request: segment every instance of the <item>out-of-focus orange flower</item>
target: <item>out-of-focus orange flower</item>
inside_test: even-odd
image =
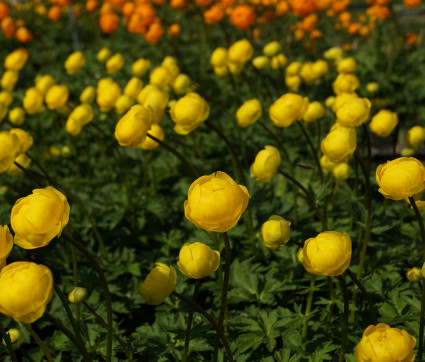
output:
[[[359,32],[360,35],[366,37],[370,35],[371,29],[368,25],[364,25],[360,27]]]
[[[353,35],[359,32],[360,28],[361,28],[361,24],[359,23],[353,23],[349,25],[347,29],[348,33]]]
[[[153,6],[149,3],[145,3],[138,5],[135,10],[135,14],[140,15],[140,20],[139,18],[140,23],[139,25],[144,27],[148,27],[154,22],[155,16],[155,10]]]
[[[101,15],[99,19],[99,23],[100,27],[103,32],[108,34],[113,33],[116,29],[118,25],[119,21],[119,16],[112,12],[110,13],[101,14]]]
[[[365,14],[362,13],[357,15],[357,20],[358,22],[362,22],[362,23],[366,21],[367,19]]]
[[[62,8],[58,5],[54,5],[49,9],[48,13],[48,17],[51,21],[55,22],[58,21],[62,13]]]
[[[113,13],[114,11],[114,7],[111,3],[107,2],[104,2],[101,7],[100,9],[100,13],[101,15],[104,14]]]
[[[295,39],[299,41],[303,39],[305,35],[305,31],[301,29],[296,29],[294,33],[294,35]]]
[[[236,27],[240,29],[246,29],[250,27],[254,22],[256,17],[255,12],[252,6],[245,4],[241,4],[243,5],[236,6],[232,11],[230,15],[230,22]]]
[[[142,19],[141,15],[137,14],[138,13],[133,13],[130,17],[127,26],[127,28],[130,33],[141,34],[145,34],[147,30],[147,27],[143,26],[142,23],[141,19]]]
[[[345,11],[345,12],[340,13],[338,17],[339,22],[345,27],[347,27],[349,24],[351,20],[351,16],[352,17],[350,12]]]
[[[2,2],[0,2],[0,20],[2,20],[7,17],[9,16],[9,9],[8,5]]]
[[[389,1],[390,0],[375,0],[375,4],[378,5],[382,5],[380,6],[387,5]]]
[[[406,38],[406,43],[410,45],[414,45],[417,41],[417,34],[413,33],[407,33]]]
[[[85,7],[86,11],[91,13],[93,12],[97,9],[98,5],[98,1],[96,0],[88,0],[86,3]]]
[[[271,8],[267,9],[257,20],[258,23],[267,23],[271,22],[274,18],[275,14],[275,10]]]
[[[328,17],[332,17],[335,16],[336,12],[332,9],[328,9],[326,12],[326,14]]]
[[[121,8],[125,2],[127,0],[108,0],[106,1],[116,7]]]
[[[205,10],[203,13],[204,20],[206,24],[210,24],[221,21],[223,18],[225,14],[223,9],[221,5],[217,3],[217,4],[212,5],[209,9]]]
[[[163,5],[168,1],[166,0],[152,0],[154,4],[159,5]]]
[[[29,43],[33,40],[33,36],[31,32],[25,27],[20,27],[16,30],[15,35],[15,37],[22,43],[27,44],[25,43]]]
[[[282,16],[286,14],[288,12],[289,8],[289,4],[285,1],[279,1],[279,2],[276,7],[276,12],[278,16]]]
[[[211,4],[213,0],[195,0],[196,4],[199,6],[207,6]]]
[[[171,24],[168,28],[168,34],[171,36],[178,36],[180,34],[181,28],[179,24]]]
[[[352,44],[350,43],[345,43],[345,45],[344,43],[342,47],[343,49],[343,50],[347,51],[351,51],[352,49]]]
[[[305,16],[313,12],[318,10],[318,7],[315,0],[290,0],[290,6],[294,15],[299,16]]]
[[[221,4],[224,8],[233,7],[233,6],[236,2],[236,0],[221,0]]]
[[[318,10],[324,10],[330,7],[331,4],[333,0],[316,0],[316,4],[318,8]]]
[[[371,18],[378,18],[384,20],[390,17],[391,16],[391,12],[389,8],[385,6],[373,5],[366,10],[367,15]]]
[[[73,0],[56,0],[56,4],[60,6],[65,7],[71,5],[72,1]]]
[[[129,18],[134,12],[136,8],[136,6],[132,1],[128,1],[123,5],[122,10],[122,12],[125,17]]]
[[[175,9],[184,9],[187,5],[186,0],[170,0],[170,6]]]
[[[421,2],[421,0],[404,0],[404,4],[405,6],[413,8],[419,6]]]
[[[322,32],[319,30],[315,29],[310,32],[310,39],[314,40],[317,39],[321,38],[322,36]]]
[[[81,8],[80,4],[77,4],[72,6],[72,10],[75,17],[78,18],[81,14]]]
[[[14,36],[15,32],[16,29],[14,20],[10,17],[5,17],[1,22],[1,28],[6,38],[11,38]]]
[[[310,31],[314,29],[315,25],[317,24],[318,18],[317,14],[309,14],[308,16],[304,17],[304,18],[300,25],[300,28],[306,31]]]
[[[164,31],[162,26],[161,23],[157,22],[154,22],[154,23],[150,25],[145,35],[144,36],[147,41],[152,44],[155,44],[159,39],[163,33]]]
[[[336,13],[340,13],[344,11],[345,11],[350,4],[351,2],[351,0],[336,0],[331,3],[332,10],[333,9]]]
[[[25,21],[22,19],[17,19],[15,22],[16,29],[17,28],[24,26],[25,26]]]

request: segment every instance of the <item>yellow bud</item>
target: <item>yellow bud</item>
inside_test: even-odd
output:
[[[217,67],[226,66],[227,64],[227,49],[223,47],[219,47],[215,49],[210,58],[210,63],[213,67]]]
[[[273,41],[271,42],[270,42],[264,46],[263,51],[264,54],[269,57],[272,57],[276,55],[280,52],[281,48],[281,46],[279,42],[277,41]]]
[[[136,77],[132,77],[127,83],[124,89],[124,94],[128,96],[133,100],[135,100],[143,87],[143,83],[140,79]]]
[[[335,94],[348,93],[352,93],[360,86],[360,82],[358,78],[358,77],[353,74],[349,73],[340,73],[332,84],[333,89]]]
[[[247,39],[243,39],[238,41],[231,45],[228,51],[228,61],[236,65],[242,65],[246,63],[252,58],[254,51],[253,47],[252,46]]]
[[[180,98],[170,110],[171,117],[175,125],[174,129],[176,133],[185,135],[190,133],[203,123],[209,117],[210,108],[206,101],[196,93],[187,93],[184,97]]]
[[[268,248],[273,250],[277,250],[283,246],[289,241],[290,237],[290,224],[292,223],[277,215],[272,215],[262,226],[261,231],[263,239],[263,245]]]
[[[350,57],[348,57],[340,60],[339,61],[337,64],[337,72],[340,73],[351,73],[355,71],[357,67],[357,64],[354,58]]]
[[[14,107],[9,113],[9,120],[12,125],[21,125],[24,123],[25,119],[25,112],[23,108],[19,107]]]
[[[98,52],[97,57],[98,61],[102,63],[104,63],[111,57],[112,53],[110,49],[108,48],[103,48]]]
[[[173,83],[173,90],[175,94],[180,95],[185,94],[186,92],[190,91],[192,81],[191,80],[189,76],[185,74],[178,74]]]
[[[250,99],[252,100],[245,101],[241,107],[237,110],[236,115],[237,121],[239,126],[244,128],[250,125],[255,123],[261,116],[262,112],[262,107],[260,101],[257,99]]]
[[[406,273],[406,275],[407,279],[411,282],[417,282],[422,279],[422,271],[420,268],[416,267],[413,268],[409,269],[408,269]]]
[[[379,91],[379,87],[380,88],[378,83],[374,82],[371,82],[366,85],[366,89],[369,93],[373,94]]]
[[[193,279],[199,279],[208,276],[217,270],[220,264],[220,255],[219,251],[212,250],[208,245],[198,242],[191,244],[186,242],[181,249],[179,255],[179,260],[177,263],[179,270],[187,277]]]
[[[145,299],[148,304],[154,305],[158,305],[162,303],[165,298],[171,294],[174,290],[176,285],[176,281],[177,277],[176,272],[173,266],[168,266],[162,263],[155,263],[155,267],[154,267],[146,278],[144,282],[140,284],[139,288],[139,292],[142,298]]]
[[[72,75],[78,72],[78,70],[84,66],[86,62],[86,60],[82,52],[78,51],[75,51],[75,52],[68,56],[67,61],[66,59],[64,67],[65,65],[66,72],[70,75]]]
[[[277,148],[273,146],[268,145],[257,154],[253,164],[251,165],[250,169],[251,173],[255,176],[257,181],[262,182],[269,182],[276,173],[278,168],[281,163],[281,157],[279,152]]]
[[[284,67],[287,63],[287,59],[284,54],[278,54],[274,56],[273,56],[271,60],[270,65],[272,69],[278,69]]]
[[[35,86],[42,94],[44,97],[47,92],[55,83],[55,81],[53,77],[47,74],[36,78]]]
[[[256,56],[252,61],[253,66],[258,69],[266,69],[269,67],[270,63],[270,61],[268,57],[266,56]]]
[[[149,78],[149,83],[155,85],[162,87],[167,87],[165,86],[171,85],[170,84],[172,80],[172,76],[169,70],[164,66],[160,66],[155,68],[151,71]]]
[[[285,83],[289,89],[293,91],[297,91],[299,88],[302,82],[302,80],[300,76],[296,75],[286,75],[285,79]]]
[[[48,108],[52,110],[63,107],[67,101],[68,99],[69,93],[68,88],[64,85],[53,85],[53,86],[49,88],[45,96],[45,101]]]
[[[68,298],[69,302],[76,304],[81,302],[85,300],[87,296],[87,289],[82,287],[76,287],[68,294]]]
[[[110,58],[106,61],[106,69],[109,75],[110,74],[114,74],[120,71],[123,67],[125,62],[124,58],[120,53],[116,53]]]
[[[94,86],[87,86],[83,91],[80,96],[80,102],[83,103],[89,104],[93,102],[95,98],[96,94],[96,90]]]
[[[10,329],[5,333],[9,336],[12,347],[15,351],[17,349],[23,344],[24,340],[24,336],[23,333],[19,330],[14,328],[12,329]],[[3,338],[3,343],[6,347],[6,342]]]
[[[302,66],[302,63],[298,61],[294,61],[289,64],[285,71],[286,73],[286,75],[298,75]]]
[[[5,90],[10,92],[14,89],[19,77],[19,75],[18,71],[14,70],[6,70],[3,74],[1,80],[1,87]]]
[[[139,76],[139,77],[143,76],[147,72],[151,65],[151,64],[150,60],[142,58],[141,58],[137,60],[132,64],[132,74],[135,76]]]
[[[314,122],[319,119],[323,117],[325,113],[325,110],[321,103],[317,101],[312,101],[314,102],[309,103],[307,110],[304,115],[302,119],[306,122]]]
[[[380,110],[372,119],[370,123],[369,122],[369,127],[373,133],[380,137],[388,137],[398,124],[398,118],[397,114],[388,110]]]
[[[213,68],[214,70],[215,75],[219,77],[223,77],[227,76],[229,71],[227,66],[216,66]]]
[[[420,126],[413,126],[413,127],[409,129],[406,135],[406,139],[405,139],[408,146],[414,150],[418,149],[424,142],[425,140],[425,128]]]
[[[352,170],[348,163],[343,162],[338,164],[337,164],[333,167],[332,171],[332,175],[338,180],[344,180],[348,179],[350,175]]]
[[[158,124],[152,124],[151,128],[148,131],[148,133],[161,141],[163,141],[165,137],[164,131],[162,129]],[[140,147],[145,150],[152,150],[159,146],[159,144],[148,136],[147,136],[143,142],[142,143]]]
[[[322,140],[321,147],[323,154],[327,156],[329,160],[335,163],[339,163],[345,161],[353,155],[357,145],[356,133],[356,129],[335,124],[325,138]]]
[[[294,122],[302,118],[307,109],[308,105],[308,98],[304,98],[297,94],[291,93],[287,93],[279,98],[273,103],[269,109],[269,115],[275,126],[280,127],[288,127]]]
[[[123,94],[122,94],[117,100],[115,104],[116,113],[118,114],[122,114],[129,110],[131,106],[132,106],[134,102],[132,98],[130,96]]]

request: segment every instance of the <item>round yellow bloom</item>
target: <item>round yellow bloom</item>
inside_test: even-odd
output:
[[[188,200],[186,200],[184,205],[185,213],[185,217],[191,222],[198,227],[208,231],[221,232],[226,232],[236,225],[246,208],[249,201],[249,194],[247,188],[244,186],[236,184],[234,180],[224,172],[218,171],[210,175],[201,177],[194,181],[190,187],[188,193]]]
[[[332,170],[332,175],[338,180],[344,180],[348,179],[350,175],[352,170],[349,164],[345,162],[341,162],[343,163],[336,164],[334,168]]]
[[[287,59],[284,54],[277,54],[271,58],[270,65],[272,69],[278,69],[284,67],[287,63]]]
[[[69,93],[68,89],[66,85],[54,85],[50,88],[49,88],[45,96],[45,101],[48,108],[52,110],[63,107],[66,103],[68,99]]]
[[[360,81],[359,81],[358,77],[353,74],[349,73],[340,73],[332,84],[332,87],[335,94],[347,93],[351,93],[355,91],[360,85]]]
[[[121,94],[121,89],[119,85],[110,78],[105,78],[98,81],[98,86],[96,91],[97,93],[96,101],[100,108],[101,112],[107,112],[111,110],[114,106],[117,100]]]
[[[0,174],[5,172],[13,163],[20,152],[20,141],[17,135],[11,133],[7,131],[0,131]]]
[[[317,59],[312,65],[312,69],[318,79],[319,78],[323,76],[323,75],[327,73],[329,69],[329,65],[326,61],[322,59]]]
[[[238,75],[242,72],[244,68],[244,64],[240,65],[239,65],[232,63],[228,63],[227,67],[226,67],[230,73],[234,75]]]
[[[26,90],[23,101],[23,107],[27,113],[31,115],[39,112],[42,111],[43,107],[43,95],[41,91],[34,87],[31,87]]]
[[[80,126],[82,127],[87,124],[93,120],[94,116],[93,108],[88,104],[82,104],[78,106],[69,114],[68,120],[71,119],[75,122]]]
[[[257,181],[262,182],[267,182],[271,180],[273,176],[277,173],[277,170],[281,162],[281,157],[279,152],[277,148],[273,146],[268,145],[257,154],[253,164],[251,165],[250,169],[251,173],[255,176]]]
[[[55,81],[53,77],[47,74],[47,75],[40,76],[36,78],[35,85],[36,88],[42,93],[43,97],[44,97],[50,87],[51,88],[55,83]]]
[[[406,134],[406,139],[405,139],[408,146],[414,150],[418,149],[424,142],[425,140],[425,128],[420,126],[413,126]]]
[[[147,72],[151,65],[151,64],[150,60],[142,58],[141,58],[137,60],[132,64],[132,74],[135,76],[142,76]]]
[[[15,162],[26,169],[30,165],[31,161],[31,159],[25,154],[21,154],[16,157]],[[13,163],[7,170],[7,174],[10,176],[14,176],[14,177],[18,176],[22,176],[25,172],[23,170]]]
[[[229,73],[229,68],[226,66],[216,66],[212,69],[214,70],[214,74],[219,77],[224,77],[228,75]]]
[[[162,263],[155,263],[155,266],[148,275],[143,283],[140,284],[139,288],[139,292],[142,298],[145,299],[148,304],[153,305],[158,305],[162,303],[165,298],[171,294],[174,290],[176,285],[177,275],[175,270],[172,266],[168,266]]]
[[[317,101],[314,101],[310,103],[309,102],[307,110],[303,116],[302,119],[306,122],[314,122],[319,119],[323,117],[325,113],[325,109],[321,103]]]
[[[336,114],[339,108],[340,108],[347,102],[358,98],[357,94],[355,93],[342,93],[334,97],[334,101],[332,105],[331,104],[332,111]]]
[[[13,237],[9,230],[9,229],[7,225],[3,226],[0,226],[0,271],[2,267],[2,263],[4,264],[12,249],[13,245]]]
[[[386,198],[394,200],[400,200],[414,195],[425,189],[425,168],[420,161],[413,157],[402,157],[379,165],[376,171],[376,179],[380,188],[378,191]]]
[[[273,250],[277,250],[283,246],[289,241],[290,237],[290,227],[291,223],[280,216],[276,215],[272,215],[261,227],[261,232],[263,239],[263,245],[268,248]]]
[[[229,62],[235,65],[242,65],[248,62],[252,58],[254,51],[253,47],[247,39],[243,39],[236,42],[229,47],[227,55]]]
[[[349,267],[352,251],[352,245],[350,236],[346,233],[331,231],[326,231],[318,234],[315,238],[311,238],[305,241],[303,249],[303,266],[310,274],[329,276],[336,276],[340,275]]]
[[[23,343],[24,341],[24,337],[23,333],[19,330],[15,328],[13,328],[6,331],[6,334],[10,337],[10,341],[12,345],[13,350],[15,350],[19,348]],[[6,341],[3,339],[2,341],[5,346],[6,346]]]
[[[14,70],[6,70],[3,74],[0,83],[2,88],[7,91],[13,91],[18,80],[19,76],[19,75],[18,71]]]
[[[417,282],[422,279],[422,272],[420,268],[416,267],[415,267],[407,270],[406,274],[406,278],[411,282]]]
[[[16,135],[19,139],[20,143],[20,148],[19,153],[24,153],[32,146],[34,141],[32,136],[26,131],[22,129],[18,128],[12,128],[9,132]]]
[[[298,91],[299,88],[302,83],[302,80],[300,76],[296,75],[286,75],[285,79],[285,83],[290,90],[295,92]]]
[[[65,129],[70,135],[75,136],[79,135],[81,132],[83,128],[83,125],[79,124],[77,120],[73,118],[68,118],[65,125]]]
[[[78,51],[76,51],[69,55],[64,64],[67,74],[72,75],[78,72],[78,70],[84,66],[86,62],[86,60],[82,52]]]
[[[255,123],[261,116],[262,112],[262,107],[260,101],[257,99],[252,99],[244,102],[242,106],[240,106],[236,113],[236,118],[239,126],[244,128],[250,125]]]
[[[119,96],[115,103],[115,109],[117,114],[122,114],[129,110],[132,105],[133,105],[134,101],[131,97],[125,94],[123,94]]]
[[[371,83],[367,83],[366,88],[366,89],[369,93],[373,94],[377,92],[378,92],[379,88],[380,88],[378,83],[376,82],[369,82]]]
[[[270,106],[269,111],[269,115],[275,126],[280,127],[288,127],[294,122],[302,118],[307,109],[308,105],[308,98],[304,98],[297,94],[291,93],[287,93],[278,99]]]
[[[358,127],[368,119],[370,114],[371,106],[371,102],[366,98],[355,98],[348,100],[339,107],[336,113],[337,118],[336,122],[342,126],[351,127]]]
[[[309,84],[314,82],[315,80],[319,78],[318,74],[315,72],[314,67],[314,63],[312,62],[307,62],[302,65],[300,70],[299,73],[304,82],[309,83]]]
[[[334,96],[330,96],[326,98],[325,102],[325,106],[329,108],[333,108],[332,107],[334,104],[336,100],[336,97]]]
[[[181,249],[179,255],[179,260],[177,263],[179,270],[187,277],[193,279],[199,279],[208,276],[217,270],[220,264],[220,255],[219,251],[212,250],[208,245],[198,242],[192,243],[185,243]]]
[[[270,59],[266,56],[256,56],[252,61],[253,66],[257,69],[266,69],[269,67],[270,63]]]
[[[186,93],[184,97],[180,98],[170,110],[171,117],[175,124],[174,129],[176,133],[184,135],[189,134],[204,122],[209,117],[210,108],[206,101],[196,93]]]
[[[14,70],[18,71],[21,70],[26,63],[28,59],[28,51],[22,48],[19,48],[14,51],[6,56],[4,63],[5,68],[9,70]]]
[[[333,60],[337,60],[343,57],[343,49],[339,47],[333,47],[325,51],[324,55],[325,59]]]
[[[7,91],[3,91],[1,92],[0,93],[0,103],[2,103],[7,107],[11,106],[10,105],[13,101],[14,97],[12,93]]]
[[[400,330],[396,328],[392,328],[388,325],[384,323],[380,323],[376,325],[371,325],[365,329],[361,340],[357,345],[354,352],[356,359],[360,362],[378,362],[382,361],[389,362],[409,362],[414,361],[415,357],[413,351],[416,344],[416,339],[404,330]]]
[[[174,80],[172,85],[174,93],[178,95],[182,95],[189,91],[190,91],[191,86],[192,82],[189,76],[185,74],[179,74]]]
[[[14,262],[3,268],[0,273],[0,312],[5,315],[23,323],[33,323],[43,315],[47,305],[51,300],[53,293],[53,277],[49,268],[45,266],[30,262]]]
[[[125,62],[124,58],[120,53],[116,53],[111,57],[107,60],[105,65],[107,70],[108,74],[114,74],[120,71],[123,67]]]
[[[356,132],[355,128],[340,126],[342,125],[335,124],[325,138],[322,140],[321,147],[323,154],[327,156],[329,160],[335,163],[339,163],[344,161],[353,155],[357,147]]]
[[[323,172],[326,173],[332,172],[332,171],[337,164],[338,166],[338,163],[335,163],[330,160],[329,159],[326,155],[323,155],[320,160],[320,164]]]
[[[163,129],[157,124],[152,124],[151,128],[149,129],[148,133],[154,137],[162,141],[164,140],[165,136]],[[140,147],[145,150],[152,150],[158,147],[160,143],[158,143],[149,137],[147,136],[143,142],[142,143]]]
[[[146,137],[146,135],[152,124],[152,112],[147,108],[141,105],[134,105],[118,122],[115,128],[115,137],[120,145],[124,147],[137,148],[141,146]]]
[[[388,110],[380,110],[372,119],[369,125],[369,127],[373,133],[380,137],[388,137],[398,124],[398,118],[397,114]]]
[[[350,73],[354,72],[357,68],[357,64],[355,59],[351,57],[347,57],[340,60],[337,64],[337,72],[340,73]]]
[[[291,75],[298,75],[302,66],[302,63],[298,61],[294,61],[289,64],[285,71],[286,75],[290,76]]]
[[[87,86],[83,91],[80,96],[79,98],[81,103],[84,103],[89,104],[93,102],[96,96],[96,90],[94,86]]]
[[[87,298],[87,289],[82,287],[74,287],[74,288],[68,295],[68,300],[72,303],[76,304],[81,302]]]
[[[17,125],[21,125],[24,123],[25,119],[25,112],[23,108],[19,107],[14,107],[9,113],[9,120],[11,124],[17,126]]]
[[[108,48],[101,48],[97,54],[97,58],[99,62],[104,63],[111,57],[112,53],[110,49]]]
[[[147,84],[141,91],[137,97],[137,102],[142,105],[152,110],[153,114],[152,122],[156,124],[160,123],[161,121],[169,100],[169,94],[164,88],[151,84]]]
[[[167,87],[165,86],[171,85],[170,84],[172,80],[172,76],[168,68],[164,66],[160,66],[155,68],[154,68],[151,72],[149,76],[149,83],[155,85],[162,87]]]
[[[227,55],[228,53],[226,48],[222,47],[219,47],[215,49],[210,58],[210,63],[213,67],[217,67],[226,66],[227,64]]]
[[[270,42],[264,46],[263,51],[264,54],[269,57],[272,57],[278,54],[281,50],[281,46],[279,42],[277,41],[274,41]]]
[[[69,221],[69,216],[70,208],[66,198],[61,192],[50,186],[43,189],[35,189],[31,195],[18,199],[12,209],[11,214],[11,225],[15,233],[15,244],[25,249],[34,249],[48,245],[55,236],[60,237],[62,231]]]

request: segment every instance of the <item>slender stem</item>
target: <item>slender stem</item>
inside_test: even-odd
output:
[[[11,358],[13,362],[18,362],[18,360],[14,351],[13,348],[9,334],[6,333],[1,323],[0,324],[0,335],[2,339],[6,344],[7,349]]]
[[[194,308],[191,304],[190,308],[189,313],[185,338],[185,342],[182,359],[182,362],[186,362],[187,361],[189,349],[191,329],[193,320],[194,310]],[[192,298],[192,300],[195,304],[196,302],[200,284],[200,279],[195,280],[195,286]]]
[[[294,243],[301,248],[305,247],[304,246],[304,245],[303,243],[291,238],[289,241]]]
[[[423,357],[424,327],[425,305],[425,283],[422,283],[421,309],[420,312],[419,335],[418,357],[418,361],[421,362]],[[413,197],[409,197],[409,201],[415,213],[419,226],[421,234],[422,240],[423,258],[425,263],[425,229],[423,220],[420,212]]]
[[[342,332],[341,349],[339,360],[339,362],[341,362],[345,361],[345,358],[344,358],[346,347],[348,331],[348,327],[349,307],[349,298],[347,286],[344,279],[342,275],[339,275],[338,278],[343,293],[344,303],[344,323]]]
[[[48,320],[65,334],[74,344],[79,350],[82,354],[84,358],[84,361],[92,361],[92,359],[89,355],[86,349],[81,342],[69,329],[65,327],[62,322],[55,318],[54,316],[47,312],[45,312],[44,315]]]
[[[87,257],[97,273],[101,282],[103,289],[107,311],[107,347],[106,358],[107,362],[110,362],[112,357],[112,335],[113,329],[112,322],[112,314],[111,297],[107,281],[103,272],[96,260],[86,248],[75,239],[69,235],[64,233],[63,237],[83,253]]]
[[[196,179],[200,177],[199,173],[198,172],[188,160],[178,151],[173,147],[148,133],[147,132],[147,136],[175,155],[181,161],[182,161],[191,176],[192,177]]]
[[[356,285],[360,290],[362,292],[363,296],[367,301],[369,305],[370,310],[372,319],[372,324],[376,325],[377,323],[377,315],[375,307],[373,302],[369,294],[363,285],[357,278],[356,276],[351,270],[347,269],[346,271],[349,276]]]
[[[48,362],[54,362],[54,360],[46,345],[43,341],[38,335],[32,328],[29,324],[23,323],[22,324],[24,327],[31,335],[39,346],[43,352]]]
[[[229,362],[233,362],[233,358],[230,347],[226,338],[220,326],[214,319],[210,314],[197,304],[195,303],[190,299],[174,291],[172,294],[192,306],[198,312],[204,316],[212,325],[216,331],[218,336],[219,336],[225,348],[228,358]]]
[[[121,346],[129,361],[133,361],[133,352],[128,350],[125,345],[121,338],[114,332],[112,332],[114,337],[118,342]],[[84,300],[82,303],[95,318],[106,328],[108,328],[107,324],[102,317],[95,312]]]
[[[314,292],[315,288],[315,275],[311,275],[309,293],[308,295],[306,308],[303,321],[302,335],[303,339],[307,337],[308,325],[309,316],[311,309],[313,301]]]
[[[231,256],[230,245],[228,236],[227,232],[222,233],[225,246],[225,265],[224,278],[222,292],[221,304],[219,316],[218,324],[223,331],[223,322],[226,308],[227,304],[227,295],[229,283],[230,275],[230,270]],[[214,348],[213,358],[213,362],[217,362],[218,352],[220,337],[218,334],[217,337]]]

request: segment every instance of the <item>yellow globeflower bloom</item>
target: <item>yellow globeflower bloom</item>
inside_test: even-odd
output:
[[[250,125],[255,123],[261,116],[262,112],[262,107],[260,101],[257,99],[252,99],[244,102],[242,106],[237,110],[236,114],[236,118],[239,126],[244,128]]]
[[[275,126],[280,127],[288,127],[294,122],[302,118],[307,109],[308,105],[308,98],[304,98],[297,94],[291,93],[287,93],[278,99],[270,106],[269,111],[269,115]]]
[[[157,124],[152,124],[151,128],[148,131],[149,134],[163,142],[165,135],[163,129]],[[145,150],[152,150],[158,147],[160,145],[159,144],[148,136],[147,136],[143,142],[142,143],[140,147]]]
[[[72,75],[78,72],[78,70],[84,66],[86,62],[86,60],[82,52],[80,51],[76,51],[67,57],[64,65],[67,73],[70,75]]]
[[[251,173],[255,176],[257,181],[262,182],[269,182],[277,172],[279,166],[281,162],[281,157],[279,152],[277,148],[273,146],[267,145],[263,150],[259,151],[253,163],[250,168]]]
[[[162,303],[165,298],[171,294],[174,290],[176,285],[177,275],[175,270],[172,266],[168,266],[162,263],[155,263],[155,266],[148,275],[143,283],[140,284],[139,288],[139,292],[142,298],[145,299],[148,304],[153,305],[158,305]]]
[[[369,125],[370,130],[379,137],[388,137],[398,124],[398,118],[397,114],[388,110],[380,110],[372,119]]]
[[[25,111],[23,108],[19,107],[14,107],[9,113],[9,120],[11,124],[17,126],[17,125],[21,125],[24,123],[25,119]]]
[[[366,98],[360,98],[356,97],[347,101],[339,107],[336,113],[337,118],[336,122],[342,126],[351,127],[357,127],[364,123],[369,117],[371,108],[371,102]]]
[[[192,243],[185,243],[181,249],[179,255],[179,260],[177,263],[179,270],[187,277],[193,279],[199,279],[208,276],[217,270],[220,264],[220,255],[219,251],[212,250],[208,245],[198,242]]]
[[[319,119],[323,117],[325,113],[325,109],[321,103],[317,101],[312,101],[314,102],[309,103],[307,110],[303,116],[302,119],[306,122],[314,122]]]
[[[253,47],[247,39],[242,39],[232,44],[228,50],[227,56],[229,62],[235,65],[242,65],[248,62],[252,58],[254,51]]]
[[[142,58],[141,58],[137,60],[132,64],[132,74],[135,76],[141,77],[142,76],[147,72],[151,65],[151,64],[150,60]]]
[[[290,237],[290,228],[291,222],[277,215],[273,215],[262,225],[261,232],[263,239],[263,245],[268,248],[273,250],[277,250],[283,246],[289,241]]]
[[[335,124],[325,138],[322,140],[321,147],[323,154],[327,156],[329,160],[335,163],[339,163],[345,161],[354,154],[357,146],[356,133],[356,129]]]
[[[170,110],[171,117],[175,125],[174,129],[176,133],[185,135],[190,133],[203,123],[208,118],[210,110],[209,106],[203,98],[196,93],[187,93],[184,97],[180,98]]]
[[[0,131],[0,174],[5,172],[14,162],[16,157],[19,155],[20,151],[21,143],[17,135],[11,133],[7,131]]]
[[[114,74],[120,71],[123,67],[125,62],[124,57],[119,53],[117,53],[107,60],[105,65],[107,70],[108,74]]]
[[[66,103],[68,99],[69,93],[68,89],[66,85],[53,85],[53,86],[49,88],[46,94],[45,99],[46,104],[48,108],[52,110],[63,107]]]
[[[19,75],[18,71],[14,70],[6,70],[3,74],[0,83],[2,88],[7,91],[11,92],[14,89],[19,77]]]

